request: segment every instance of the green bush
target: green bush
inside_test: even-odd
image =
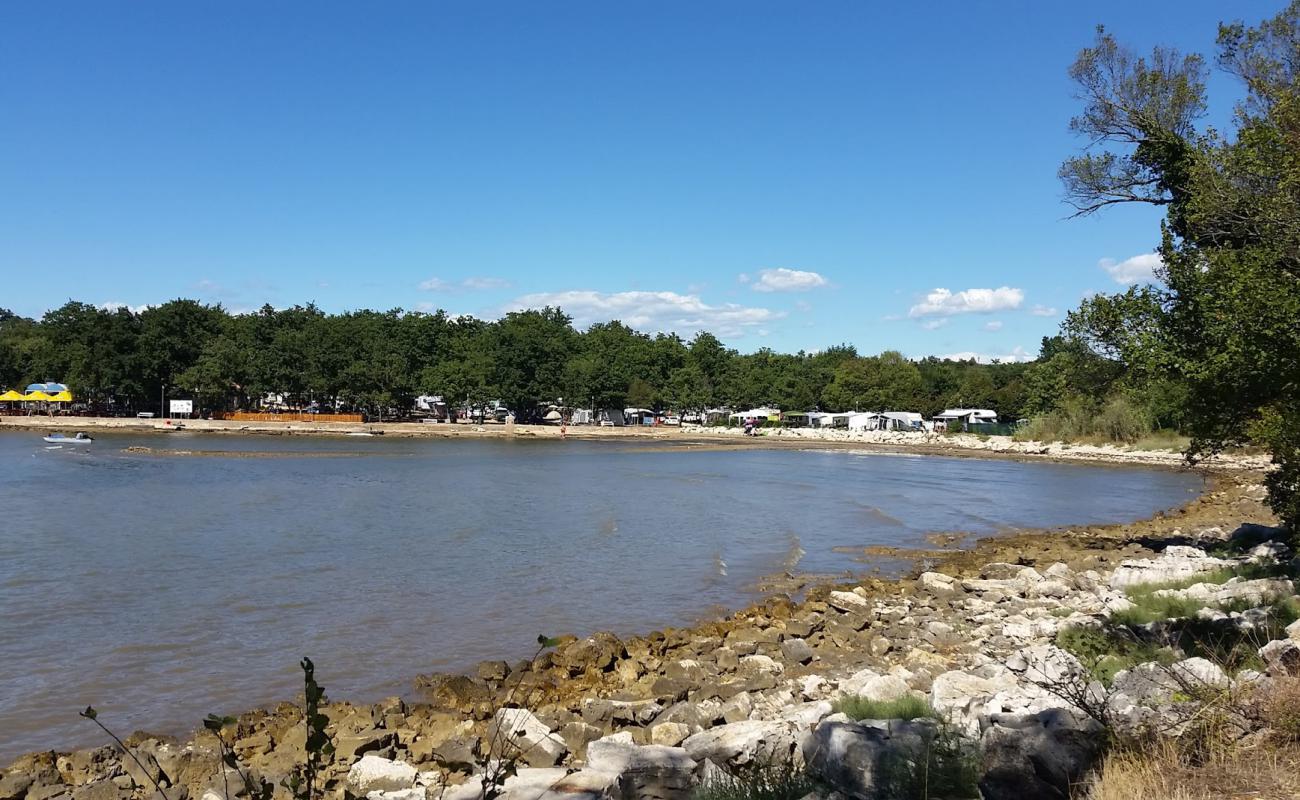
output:
[[[858,696],[848,696],[841,698],[834,703],[834,710],[845,714],[855,720],[877,719],[882,720],[898,719],[907,720],[926,718],[936,718],[935,712],[925,699],[910,694],[888,701],[878,701]]]
[[[1150,435],[1154,429],[1150,414],[1142,405],[1119,393],[1101,404],[1076,396],[1066,398],[1053,411],[1033,417],[1013,435],[1019,441],[1068,442],[1094,441],[1132,444]]]
[[[818,789],[818,783],[802,767],[789,763],[755,765],[733,774],[729,774],[709,781],[696,789],[692,796],[696,800],[799,800]]]
[[[1137,640],[1126,629],[1111,627],[1067,627],[1058,632],[1055,642],[1058,647],[1073,654],[1088,671],[1092,677],[1109,687],[1117,673],[1141,663],[1154,662],[1170,664],[1177,660],[1176,654],[1169,648]]]

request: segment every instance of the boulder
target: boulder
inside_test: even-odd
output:
[[[1174,589],[1159,590],[1153,593],[1157,597],[1186,599],[1200,602],[1208,606],[1244,601],[1253,605],[1262,605],[1274,598],[1291,596],[1294,592],[1294,584],[1289,580],[1268,578],[1264,579],[1246,580],[1239,578],[1233,578],[1222,584],[1199,583],[1183,589]]]
[[[691,758],[697,761],[709,760],[718,765],[741,766],[752,763],[782,763],[788,761],[797,748],[794,726],[789,723],[780,721],[747,720],[715,727],[690,736],[683,743],[684,748]]]
[[[1258,654],[1264,661],[1269,675],[1274,677],[1282,675],[1295,675],[1300,674],[1300,647],[1295,640],[1289,638],[1284,640],[1275,640],[1271,641],[1259,649]]]
[[[623,657],[626,653],[623,643],[611,633],[602,632],[573,642],[560,648],[552,657],[555,664],[569,668],[571,673],[578,673],[590,668],[600,671],[610,668],[616,659]]]
[[[1169,546],[1157,558],[1125,560],[1113,571],[1110,582],[1112,586],[1120,588],[1146,583],[1163,583],[1187,579],[1198,574],[1230,566],[1234,562],[1209,556],[1205,551],[1197,548],[1181,546]]]
[[[984,755],[984,773],[978,784],[983,800],[1024,800],[1030,798],[1045,800],[1068,800],[1071,796],[1071,788],[1085,776],[1097,759],[1103,739],[1101,727],[1090,719],[1066,709],[1050,709],[1031,715],[995,715],[982,736],[981,745]]]
[[[666,722],[655,725],[650,728],[650,742],[655,745],[675,747],[681,744],[693,731],[691,727],[685,724],[676,722]]]
[[[658,745],[638,746],[615,737],[607,737],[588,744],[586,770],[615,776],[620,797],[668,800],[672,798],[690,798],[696,764],[684,748]]]
[[[882,795],[881,774],[888,766],[886,759],[892,755],[909,758],[924,751],[927,743],[934,739],[935,725],[930,720],[907,721],[895,720],[877,725],[831,720],[820,723],[804,740],[801,749],[803,758],[809,772],[843,795],[860,800],[874,800]]]
[[[814,657],[813,650],[805,640],[801,638],[792,638],[784,640],[781,644],[781,652],[785,659],[790,662],[800,664],[806,664],[812,661]]]
[[[937,594],[949,594],[957,590],[956,580],[950,576],[935,572],[923,572],[918,579],[918,584],[921,588],[926,589]]]
[[[895,675],[881,675],[869,669],[860,671],[840,682],[839,687],[842,694],[858,696],[874,701],[887,701],[896,699],[908,693],[909,687],[903,679]]]
[[[503,708],[496,712],[486,732],[486,740],[494,745],[493,757],[508,757],[516,755],[528,765],[536,767],[547,767],[557,765],[567,752],[567,747],[563,739],[554,733],[533,714],[525,708]]]
[[[363,796],[371,792],[386,792],[410,789],[414,786],[417,775],[417,771],[415,767],[402,761],[394,761],[370,754],[366,754],[352,766],[347,773],[346,786],[353,795]]]
[[[868,605],[868,601],[863,597],[852,592],[832,591],[828,593],[827,604],[840,611],[845,612],[865,609]]]

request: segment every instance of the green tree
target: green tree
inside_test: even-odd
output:
[[[1085,108],[1074,127],[1095,143],[1094,151],[1068,160],[1061,170],[1068,193],[1082,214],[1119,202],[1140,201],[1167,206],[1160,244],[1162,286],[1090,303],[1071,319],[1074,334],[1097,353],[1140,366],[1145,376],[1185,382],[1186,424],[1193,436],[1189,457],[1196,458],[1251,439],[1267,445],[1278,468],[1267,477],[1271,503],[1283,520],[1294,527],[1300,519],[1300,281],[1300,47],[1300,2],[1293,2],[1278,15],[1253,28],[1237,23],[1220,26],[1218,65],[1245,85],[1245,99],[1238,105],[1232,132],[1198,131],[1193,124],[1206,107],[1203,59],[1157,48],[1149,60],[1138,58],[1100,30],[1096,44],[1081,53],[1071,73],[1081,87]]]

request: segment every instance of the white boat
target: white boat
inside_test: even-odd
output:
[[[63,444],[88,444],[94,441],[92,437],[83,432],[78,432],[72,438],[59,433],[54,433],[44,436],[43,440],[48,443]]]

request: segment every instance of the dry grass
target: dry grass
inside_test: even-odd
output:
[[[1149,744],[1146,748],[1112,753],[1081,797],[1091,800],[1291,800],[1300,797],[1300,749],[1293,744],[1283,746],[1267,745],[1226,749],[1204,763],[1190,763],[1174,739]]]
[[[1260,692],[1256,699],[1258,706],[1260,721],[1270,729],[1276,738],[1293,744],[1300,743],[1300,678],[1292,677],[1274,678],[1265,691]]]

